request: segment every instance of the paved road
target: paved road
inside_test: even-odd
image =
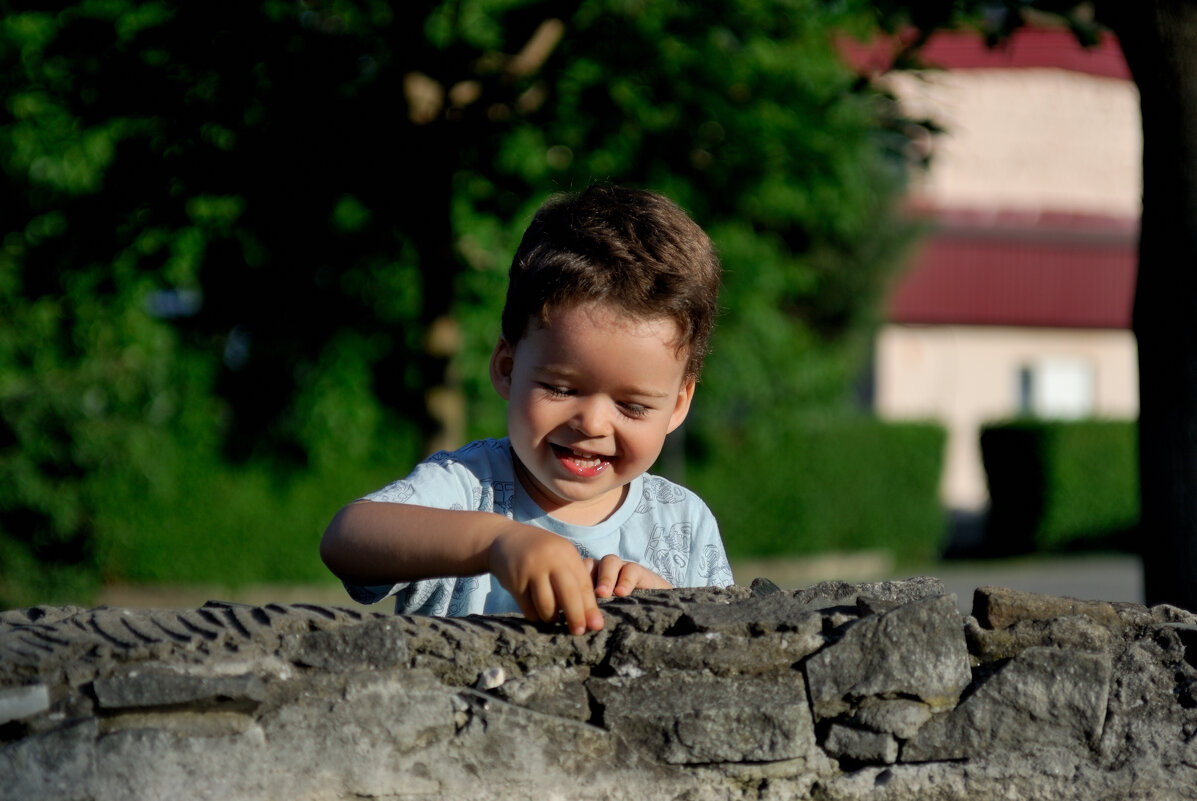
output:
[[[1085,556],[1081,557],[1041,559],[1023,562],[1002,562],[990,564],[975,562],[964,564],[945,563],[936,573],[944,582],[950,592],[956,593],[963,611],[971,611],[973,590],[978,586],[993,585],[1028,591],[1092,600],[1143,602],[1142,566],[1140,560],[1133,556]]]
[[[1143,602],[1142,567],[1138,557],[1123,555],[1096,555],[1006,560],[946,561],[920,571],[903,571],[895,569],[886,555],[874,553],[824,557],[803,560],[741,563],[735,565],[737,583],[748,584],[754,576],[766,576],[785,588],[804,587],[822,580],[837,579],[855,582],[908,577],[919,574],[935,576],[943,580],[948,590],[956,594],[962,611],[971,611],[973,592],[977,586],[992,585],[1028,591],[1093,600]]]

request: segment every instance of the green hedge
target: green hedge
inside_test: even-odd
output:
[[[336,581],[319,559],[318,546],[323,529],[339,507],[407,473],[418,458],[420,443],[410,432],[399,432],[388,440],[389,455],[330,468],[301,471],[260,460],[232,465],[209,447],[170,440],[153,442],[155,449],[121,468],[87,475],[81,490],[88,519],[87,557],[64,565],[41,559],[16,535],[0,530],[0,609],[42,603],[89,604],[102,583],[200,584],[231,588],[267,582],[300,583]]]
[[[890,549],[900,561],[916,561],[936,557],[943,547],[947,520],[937,495],[946,435],[941,426],[921,423],[892,423],[854,418],[793,422],[753,441],[731,433],[711,444],[686,474],[685,483],[704,498],[718,518],[727,550],[732,557],[763,557],[871,549]]]
[[[991,501],[986,540],[992,551],[1019,552],[1115,544],[1138,526],[1139,494],[1136,449],[1136,427],[1132,421],[1018,421],[990,424],[983,428],[980,441]]]

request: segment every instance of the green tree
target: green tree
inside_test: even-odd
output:
[[[1142,543],[1147,601],[1197,609],[1197,331],[1192,322],[1197,312],[1197,4],[1190,0],[1166,0],[1137,4],[1119,0],[1013,2],[895,3],[883,0],[874,4],[883,23],[892,29],[909,22],[925,35],[938,28],[982,22],[991,37],[998,40],[1039,13],[1051,13],[1068,23],[1083,42],[1091,41],[1101,27],[1110,28],[1118,37],[1140,94],[1143,131],[1143,203],[1133,327],[1138,341],[1140,398],[1139,443]],[[908,53],[916,54],[921,38],[915,40]]]
[[[333,2],[311,9],[282,2],[194,4],[118,2],[78,2],[48,11],[38,4],[2,3],[0,45],[3,256],[0,262],[0,556],[5,577],[44,574],[47,586],[61,581],[63,571],[42,568],[64,562],[83,577],[95,574],[96,476],[128,469],[147,491],[171,481],[170,443],[210,442],[230,460],[268,459],[281,466],[333,467],[389,452],[407,428],[435,434],[445,423],[425,400],[425,389],[445,381],[447,355],[427,334],[449,314],[457,269],[449,213],[453,171],[481,128],[503,127],[486,117],[487,102],[458,114],[441,89],[477,77],[483,99],[511,103],[521,89],[503,62],[488,67],[484,56],[536,27],[513,22],[505,29],[487,21],[487,6]]]
[[[690,435],[700,444],[723,430],[759,426],[796,407],[835,408],[848,396],[878,286],[908,235],[890,209],[903,174],[890,103],[844,69],[832,45],[832,33],[863,25],[852,4],[786,0],[693,4],[615,0],[458,0],[413,5],[364,0],[243,4],[80,0],[50,10],[36,3],[0,2],[0,204],[0,572],[9,576],[58,562],[94,577],[98,497],[122,481],[121,499],[163,492],[190,458],[330,471],[346,464],[394,457],[414,431],[436,446],[462,439],[464,398],[469,398],[473,434],[501,432],[499,406],[485,382],[484,364],[496,335],[507,261],[531,212],[549,193],[606,179],[658,189],[678,199],[712,233],[727,265],[724,319]]]
[[[700,443],[728,429],[783,424],[791,410],[843,409],[864,361],[869,327],[881,287],[901,258],[911,233],[892,208],[904,176],[903,145],[889,99],[857,81],[834,48],[834,34],[861,26],[861,16],[818,2],[633,3],[585,2],[563,23],[563,36],[524,99],[530,110],[498,142],[495,161],[459,171],[458,224],[460,249],[469,262],[460,309],[472,337],[462,365],[475,405],[476,432],[500,430],[500,405],[491,399],[483,365],[496,336],[508,257],[533,209],[552,191],[580,187],[598,178],[662,190],[685,206],[712,235],[726,267],[722,317],[688,434]]]

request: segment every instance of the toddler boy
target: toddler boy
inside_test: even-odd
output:
[[[595,597],[623,596],[638,588],[730,585],[732,578],[715,519],[702,501],[682,487],[644,472],[657,460],[667,434],[682,424],[690,407],[715,317],[720,265],[709,238],[680,208],[659,194],[600,184],[578,194],[551,199],[537,212],[513,258],[500,338],[490,360],[490,378],[507,405],[508,437],[476,441],[453,453],[439,452],[418,465],[411,475],[343,508],[330,523],[321,542],[321,556],[358,602],[373,602],[394,594],[398,613],[448,615],[521,611],[528,619],[551,621],[562,615],[573,634],[603,628]]]

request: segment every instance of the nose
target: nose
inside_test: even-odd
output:
[[[609,435],[612,429],[610,409],[611,404],[598,397],[586,397],[578,399],[577,404],[569,425],[580,434],[588,438],[599,438]]]

